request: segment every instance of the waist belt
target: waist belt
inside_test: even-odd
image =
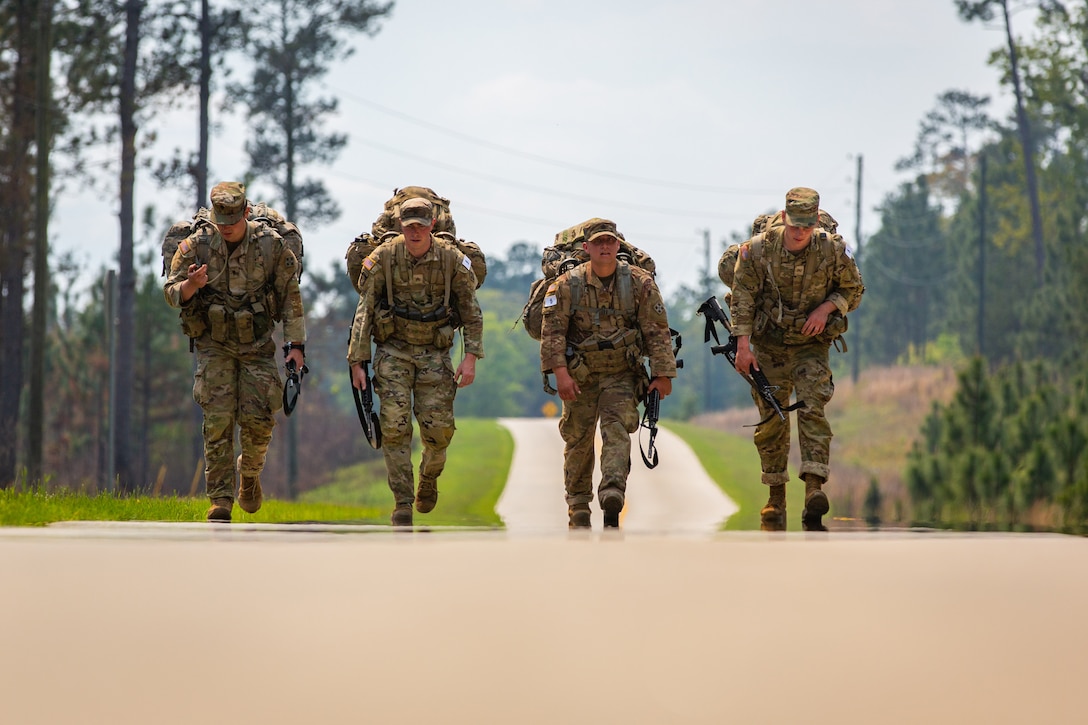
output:
[[[429,322],[444,321],[450,316],[444,304],[431,311],[423,313],[414,308],[395,305],[391,308],[395,316],[418,322]]]

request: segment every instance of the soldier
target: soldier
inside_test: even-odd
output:
[[[781,225],[773,225],[740,246],[734,273],[731,307],[734,331],[738,338],[736,369],[746,375],[751,366],[763,371],[771,385],[778,386],[785,402],[794,391],[804,404],[797,412],[801,465],[800,474],[805,483],[805,504],[801,520],[807,529],[822,529],[821,517],[829,511],[829,501],[822,487],[829,475],[829,451],[832,434],[824,409],[835,391],[829,361],[829,346],[846,330],[846,314],[858,307],[864,289],[860,272],[842,237],[817,228],[820,196],[814,189],[799,187],[788,191]],[[753,391],[753,397],[765,421],[755,428],[754,441],[762,461],[762,481],[770,487],[768,504],[760,512],[765,529],[785,529],[787,464],[790,442],[789,421],[776,417],[768,404]]]
[[[600,484],[597,493],[606,527],[617,527],[624,504],[627,479],[631,465],[631,434],[639,428],[638,404],[648,390],[657,390],[664,399],[671,391],[677,365],[671,347],[666,311],[660,293],[650,273],[617,259],[621,239],[614,223],[602,218],[585,227],[583,247],[590,260],[559,276],[547,289],[543,307],[541,350],[542,370],[554,373],[564,411],[558,427],[565,443],[564,476],[570,528],[590,528],[590,503],[593,499],[594,437],[599,419],[602,439]],[[652,379],[647,380],[642,358],[649,357]]]
[[[254,513],[260,509],[263,499],[260,478],[275,422],[274,413],[282,407],[282,381],[274,359],[275,345],[271,336],[276,321],[282,319],[286,358],[301,369],[304,360],[305,322],[297,275],[298,260],[277,233],[269,227],[248,221],[249,209],[243,184],[223,181],[211,190],[211,220],[214,226],[200,225],[178,245],[164,289],[167,304],[182,310],[183,325],[194,340],[197,359],[193,397],[203,410],[206,491],[212,505],[207,512],[208,521],[230,521],[235,493],[235,476],[240,478],[237,502],[245,512]],[[240,429],[241,453],[235,460],[234,439],[236,427]]]
[[[363,260],[359,286],[362,290],[352,328],[348,356],[354,386],[362,391],[368,383],[363,364],[371,361],[371,337],[375,340],[373,389],[380,399],[380,422],[388,482],[396,503],[391,519],[393,526],[410,526],[413,522],[413,503],[420,514],[432,511],[438,499],[437,479],[444,469],[447,449],[455,431],[453,406],[456,388],[470,385],[474,381],[476,361],[483,357],[483,318],[475,296],[476,282],[470,260],[453,246],[431,237],[435,222],[433,205],[428,199],[414,198],[401,204],[399,214],[402,233],[383,243]],[[413,411],[420,428],[423,450],[416,493],[411,457]],[[455,329],[463,323],[465,355],[455,372],[450,355]]]

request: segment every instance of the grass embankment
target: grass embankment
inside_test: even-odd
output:
[[[448,450],[446,467],[439,481],[439,500],[435,510],[428,514],[415,514],[415,524],[498,526],[502,522],[494,510],[507,478],[513,457],[513,439],[509,432],[495,420],[469,418],[457,420],[457,432]],[[334,503],[379,508],[386,522],[393,507],[393,497],[388,487],[383,460],[377,460],[342,469],[329,484],[305,493],[300,497],[301,501]],[[422,452],[417,448],[413,453],[413,463],[417,472]]]
[[[739,507],[739,511],[726,521],[723,528],[727,530],[758,530],[760,526],[760,510],[767,501],[768,489],[761,481],[761,470],[759,458],[751,439],[695,424],[667,421],[662,424],[689,445],[710,477]],[[788,486],[787,491],[788,530],[801,530],[800,513],[803,508],[803,486]]]
[[[458,420],[458,431],[448,454],[447,467],[439,483],[440,499],[434,513],[416,516],[416,524],[445,525],[500,525],[501,521],[493,510],[505,482],[512,461],[513,441],[508,431],[494,420]],[[55,491],[0,489],[0,526],[40,526],[59,521],[133,521],[204,522],[208,501],[204,498],[117,496],[107,493],[92,495],[61,489]],[[247,514],[235,505],[232,520],[237,523],[279,523],[324,522],[368,524],[388,524],[393,502],[386,482],[384,464],[379,460],[344,469],[333,483],[303,494],[296,503],[267,498],[257,514]],[[413,458],[418,469],[419,454],[417,450]]]

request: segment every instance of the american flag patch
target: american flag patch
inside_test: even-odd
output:
[[[375,264],[375,260],[369,256],[363,260],[362,265],[368,271],[372,269]]]
[[[187,254],[191,248],[189,244],[187,239],[180,242],[179,248],[183,254]]]

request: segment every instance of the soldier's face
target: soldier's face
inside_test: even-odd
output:
[[[797,227],[788,225],[785,225],[786,235],[789,242],[789,247],[794,250],[802,248],[808,244],[811,239],[815,227]]]
[[[434,224],[433,222],[427,225],[413,224],[402,225],[402,233],[404,237],[406,246],[410,254],[415,257],[422,257],[430,247],[431,243],[431,232]]]
[[[220,234],[225,241],[232,243],[240,242],[245,236],[248,212],[239,221],[233,224],[225,225],[217,224],[216,226]]]
[[[603,262],[615,261],[620,246],[618,237],[600,237],[591,242],[584,243],[583,247],[590,257],[590,261]]]

